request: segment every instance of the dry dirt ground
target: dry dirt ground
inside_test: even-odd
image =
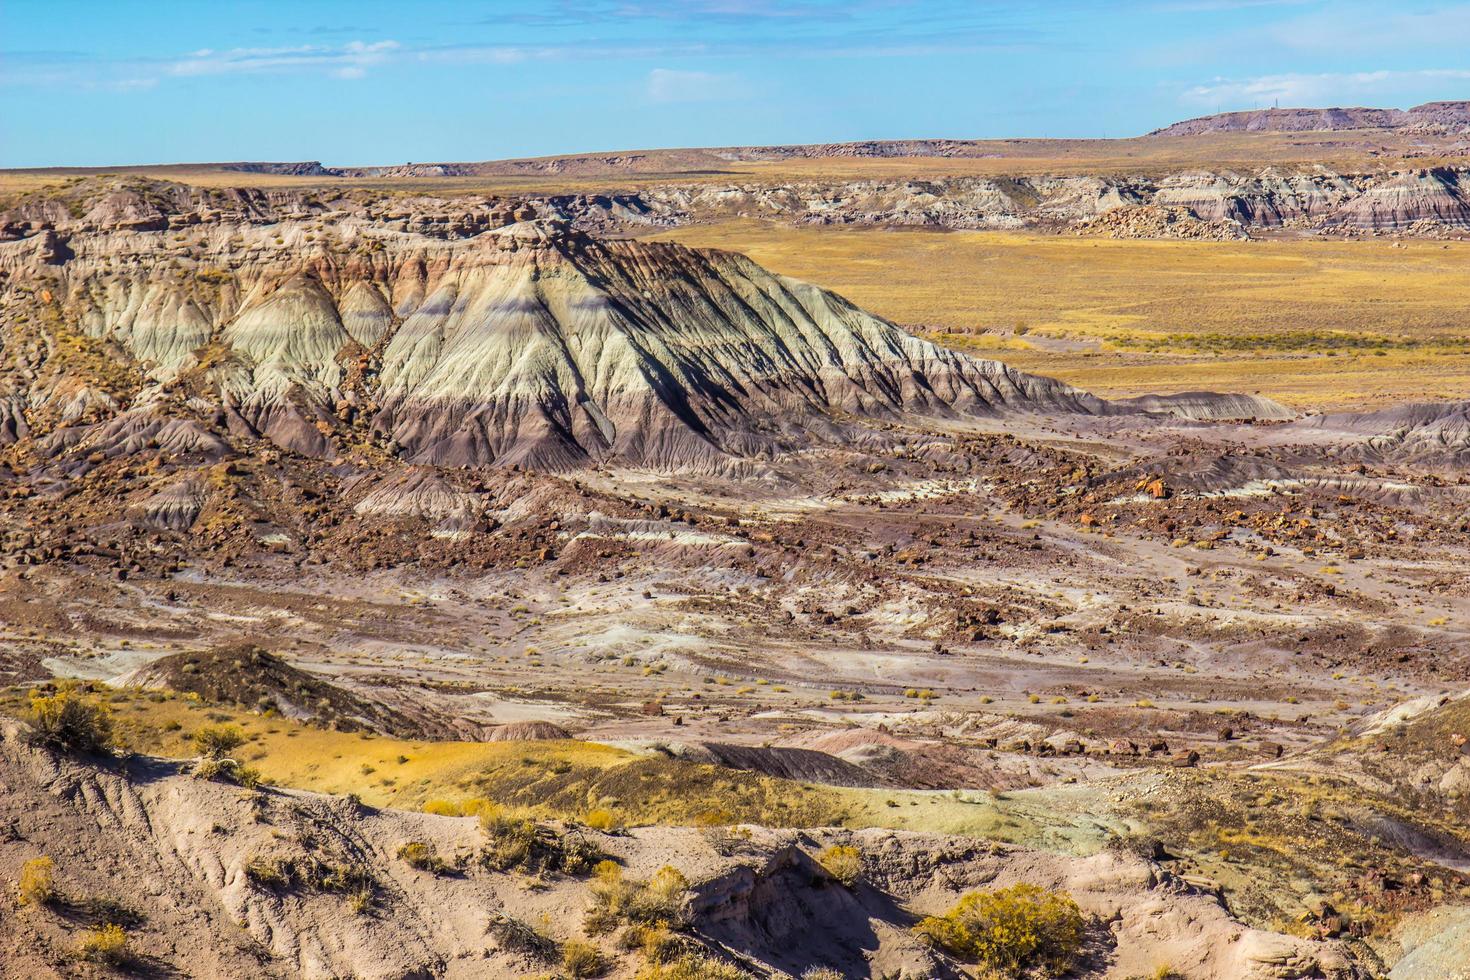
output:
[[[203,554],[187,534],[163,533],[63,562],[12,560],[3,582],[5,668],[12,683],[66,675],[119,685],[115,709],[136,749],[166,757],[192,757],[188,734],[208,722],[238,722],[254,739],[246,759],[276,785],[358,796],[368,805],[407,808],[487,796],[546,818],[574,819],[605,805],[635,824],[836,825],[961,834],[1079,858],[1135,846],[1155,868],[1223,899],[1231,915],[1254,927],[1343,940],[1366,970],[1384,970],[1408,949],[1399,931],[1470,896],[1470,853],[1453,720],[1430,744],[1449,763],[1429,772],[1390,757],[1370,781],[1354,766],[1320,763],[1322,747],[1410,699],[1432,706],[1470,687],[1464,483],[1423,468],[1324,456],[1287,425],[1013,417],[903,433],[902,448],[792,463],[742,481],[604,469],[566,477],[513,476],[488,531],[454,539],[432,536],[433,518],[345,522],[286,550],[225,538]],[[359,733],[339,731],[345,709],[284,674],[273,697],[228,677],[257,678],[246,652],[206,657],[210,700],[147,695],[161,684],[192,690],[187,652],[265,642],[283,662],[382,709]],[[245,932],[291,964],[298,945],[248,917]],[[62,531],[85,499],[26,514],[34,525]],[[11,835],[10,863],[51,845],[39,829]],[[314,463],[280,461],[297,487],[326,476]],[[226,857],[214,882],[245,902]],[[1188,976],[1236,976],[1232,968],[1202,966]],[[24,716],[24,696],[16,690],[4,710]]]

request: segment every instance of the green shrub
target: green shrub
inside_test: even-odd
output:
[[[46,694],[38,690],[31,692],[29,700],[29,720],[34,730],[36,741],[51,748],[79,752],[101,752],[111,747],[114,735],[110,709],[101,699],[75,682],[61,682],[53,694]]]
[[[83,959],[112,966],[119,965],[127,959],[127,934],[121,926],[114,924],[107,924],[83,934],[78,943],[78,955]]]
[[[862,876],[862,856],[858,848],[851,846],[835,845],[824,849],[815,856],[818,864],[838,881],[848,888],[854,887]]]
[[[1039,968],[1051,973],[1064,973],[1073,965],[1081,949],[1085,925],[1081,910],[1069,896],[1023,883],[1003,889],[966,894],[946,915],[923,919],[915,929],[924,939],[961,960],[976,963],[1007,976]]]
[[[239,727],[227,725],[207,726],[195,732],[192,739],[200,754],[209,759],[223,759],[246,742],[244,734]]]

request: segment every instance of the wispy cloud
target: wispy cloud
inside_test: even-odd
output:
[[[739,75],[657,68],[649,72],[646,79],[646,93],[649,100],[658,103],[712,102],[737,98],[745,94],[746,87]]]
[[[372,42],[353,41],[340,46],[304,45],[285,47],[235,48],[219,51],[201,48],[167,65],[167,74],[183,77],[232,74],[251,74],[308,70],[320,70],[341,78],[362,78],[370,67],[382,64],[403,47],[395,40],[381,40]]]
[[[351,80],[364,78],[377,69],[410,64],[515,65],[538,61],[650,61],[684,59],[734,59],[751,57],[820,58],[895,58],[1008,50],[1038,43],[1038,33],[1018,26],[989,25],[986,29],[934,23],[916,15],[899,31],[863,24],[832,34],[812,33],[818,25],[809,20],[799,21],[806,30],[711,32],[681,31],[671,37],[651,33],[645,36],[488,42],[480,41],[405,44],[396,40],[354,41],[339,45],[316,43],[254,47],[204,48],[173,56],[107,59],[78,52],[34,52],[0,63],[0,85],[38,87],[68,85],[84,88],[144,88],[174,79],[240,75],[315,74]],[[702,4],[705,13],[733,16],[746,7],[746,0]],[[682,99],[671,81],[649,85],[650,96],[668,101]],[[677,16],[678,4],[655,2],[636,17]],[[770,6],[767,18],[786,16],[776,4],[765,5],[749,0],[749,11]],[[685,80],[693,91],[701,86],[690,71]],[[624,16],[634,16],[619,4]]]
[[[1470,81],[1470,69],[1444,68],[1412,70],[1383,70],[1343,73],[1286,73],[1236,79],[1220,78],[1187,89],[1180,98],[1186,103],[1215,108],[1253,108],[1276,102],[1291,107],[1316,106],[1373,100],[1411,86],[1428,82]]]

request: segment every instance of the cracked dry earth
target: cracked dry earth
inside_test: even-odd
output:
[[[1171,967],[1189,977],[1446,976],[1459,967],[1470,881],[1463,691],[1470,687],[1470,432],[1464,403],[1301,418],[1254,396],[1200,394],[1118,403],[936,347],[819,289],[774,276],[731,254],[599,240],[503,206],[448,228],[288,195],[199,200],[167,187],[104,199],[2,246],[6,428],[0,464],[0,675],[5,713],[25,718],[25,687],[68,676],[99,684],[135,754],[127,759],[69,758],[32,747],[12,724],[0,742],[0,876],[42,852],[55,859],[62,905],[0,914],[10,976],[70,975],[70,939],[108,895],[132,905],[138,971],[213,976],[538,976],[554,969],[489,928],[496,915],[549,923],[556,939],[599,943],[612,976],[634,976],[642,960],[578,925],[592,887],[585,878],[414,869],[397,856],[406,841],[470,855],[481,838],[474,819],[420,812],[430,801],[485,796],[561,826],[608,807],[635,825],[626,835],[580,830],[642,877],[672,863],[692,883],[687,942],[764,977],[826,965],[846,976],[952,976],[962,967],[916,940],[910,926],[974,888],[1023,880],[1068,891],[1091,918],[1081,974],[1125,978]],[[246,871],[253,859],[307,854],[370,869],[377,903],[358,917],[340,895],[265,888]],[[188,733],[216,721],[245,729],[247,759],[273,787],[251,790],[190,777]],[[833,842],[859,846],[865,883],[853,891],[823,876],[812,855]],[[112,264],[122,254],[176,262]]]

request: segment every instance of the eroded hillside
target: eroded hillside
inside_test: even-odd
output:
[[[775,275],[737,254],[591,236],[539,202],[295,191],[220,191],[109,178],[26,200],[8,214],[0,256],[1,667],[4,713],[44,732],[35,694],[110,707],[111,753],[40,746],[14,725],[1,743],[11,834],[0,848],[0,874],[19,880],[24,862],[50,856],[60,897],[2,923],[30,975],[72,968],[76,935],[128,904],[134,948],[146,966],[180,969],[205,944],[220,975],[538,975],[585,943],[610,976],[665,976],[636,921],[583,919],[592,903],[634,903],[668,863],[688,885],[654,920],[694,968],[783,977],[826,966],[842,976],[952,976],[961,955],[917,926],[967,893],[1028,881],[1078,903],[1083,976],[1363,976],[1436,967],[1468,894],[1463,738],[1381,712],[1415,698],[1442,708],[1470,684],[1466,526],[1470,435],[1464,402],[1302,417],[1258,395],[1198,392],[1114,402],[922,340],[822,289]],[[549,839],[535,825],[618,858],[623,872],[536,866],[520,875],[490,842]],[[856,848],[860,885],[815,868],[828,845]],[[1413,752],[1370,752],[1398,724]],[[84,678],[95,690],[54,688],[53,677]]]

